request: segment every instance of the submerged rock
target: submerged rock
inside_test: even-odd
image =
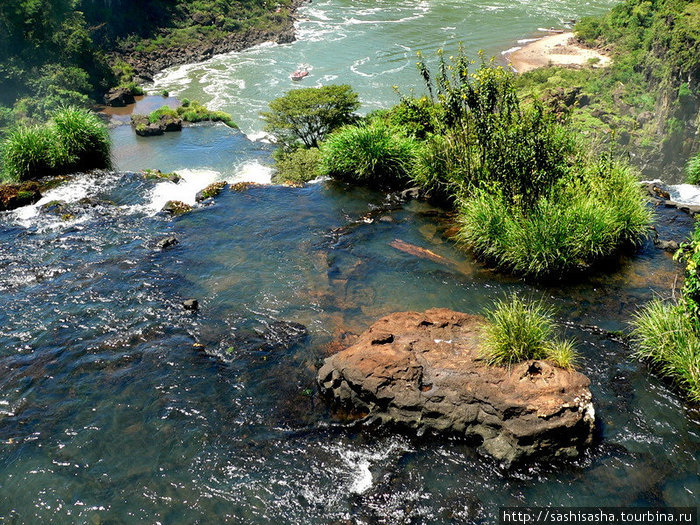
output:
[[[425,312],[401,312],[384,317],[371,326],[352,346],[326,359],[318,374],[319,389],[343,412],[385,423],[406,426],[421,432],[429,430],[462,436],[507,465],[531,457],[575,457],[593,440],[594,414],[588,378],[578,372],[561,369],[543,360],[530,360],[509,368],[488,365],[479,358],[480,340],[485,321],[482,317],[441,309],[433,309]]]
[[[11,210],[34,203],[41,199],[41,195],[38,183],[33,181],[16,184],[4,184],[0,185],[0,211],[6,211]]]
[[[156,247],[162,250],[166,249],[172,246],[179,244],[179,240],[176,237],[172,236],[160,240],[156,243]]]
[[[173,200],[169,200],[163,207],[160,211],[176,216],[184,214],[189,212],[193,209],[192,206],[181,201]]]
[[[185,310],[188,310],[195,311],[199,309],[199,305],[198,300],[194,299],[188,299],[182,302],[182,304]]]

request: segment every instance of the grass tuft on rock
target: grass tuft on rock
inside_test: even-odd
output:
[[[552,310],[539,302],[526,301],[514,294],[508,299],[498,300],[486,315],[488,322],[485,328],[482,353],[481,357],[490,365],[510,366],[529,359],[547,359],[560,368],[572,368],[578,358],[571,341],[554,340],[555,326]]]

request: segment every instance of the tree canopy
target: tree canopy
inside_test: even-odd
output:
[[[270,102],[270,111],[261,113],[262,117],[266,123],[266,130],[274,135],[282,146],[286,149],[292,148],[300,141],[305,147],[318,147],[320,141],[332,130],[355,121],[354,111],[360,107],[358,96],[349,85],[329,85],[318,88],[302,88],[289,91],[285,95]]]

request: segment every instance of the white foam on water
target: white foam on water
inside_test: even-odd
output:
[[[515,46],[501,52],[502,56],[503,54],[504,56],[514,52],[520,49],[522,49],[522,46]]]
[[[274,171],[271,166],[265,165],[256,160],[244,163],[231,178],[226,179],[228,183],[246,182],[250,182],[258,184],[271,184],[271,179]]]
[[[394,440],[381,450],[376,451],[362,450],[350,450],[336,449],[343,460],[351,469],[351,479],[348,489],[351,493],[358,494],[362,494],[372,487],[374,480],[370,469],[373,464],[383,461],[395,454],[401,454],[410,451],[410,448],[404,443]]]
[[[683,204],[690,205],[700,205],[700,186],[688,184],[680,184],[676,185],[672,185],[668,186],[670,196],[672,201]]]
[[[271,184],[273,168],[262,164],[256,160],[243,163],[231,176],[225,176],[217,171],[206,169],[183,169],[173,170],[182,178],[178,183],[164,181],[160,182],[151,190],[146,208],[151,215],[160,211],[167,202],[172,200],[179,201],[189,205],[195,205],[197,193],[213,183],[222,181],[230,183],[247,182],[266,185]]]
[[[196,203],[195,197],[197,193],[212,183],[222,179],[221,175],[218,171],[203,169],[182,169],[174,171],[182,178],[179,182],[163,181],[156,184],[151,191],[147,208],[152,213],[156,213],[161,210],[166,203],[171,200],[178,201],[191,205]]]
[[[47,191],[40,200],[33,204],[22,207],[13,211],[18,224],[28,228],[34,221],[33,220],[39,213],[40,208],[44,205],[53,201],[61,201],[67,203],[73,203],[96,193],[99,188],[109,183],[109,176],[100,175],[100,184],[98,185],[96,180],[98,176],[90,175],[79,175],[73,179]],[[72,221],[62,221],[62,225],[69,224],[74,224],[78,222],[83,222],[86,218],[83,218]]]
[[[276,142],[274,136],[264,131],[253,131],[245,135],[252,142],[261,142],[270,144]]]

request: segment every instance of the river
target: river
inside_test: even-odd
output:
[[[416,201],[396,204],[380,193],[321,181],[300,189],[269,185],[272,146],[220,125],[191,127],[159,137],[137,138],[127,125],[112,130],[117,168],[127,171],[148,168],[179,171],[184,182],[151,181],[135,174],[81,175],[49,192],[40,204],[0,215],[0,517],[6,523],[493,523],[498,507],[521,505],[696,505],[700,487],[697,475],[700,413],[630,356],[630,349],[606,332],[624,330],[636,307],[658,294],[666,295],[683,269],[650,242],[595,276],[554,286],[532,285],[496,274],[471,259],[441,235],[450,222],[444,211]],[[598,424],[596,443],[581,460],[560,464],[538,463],[509,472],[459,441],[392,432],[367,432],[337,423],[316,395],[315,371],[345,333],[358,333],[380,316],[395,311],[443,306],[476,314],[512,290],[552,303],[582,355],[581,370],[591,377]],[[541,28],[608,7],[613,2],[327,2],[314,3],[300,10],[299,41],[291,45],[265,46],[165,72],[156,85],[230,111],[250,137],[262,130],[256,112],[290,85],[288,71],[304,60],[314,66],[307,86],[332,80],[352,83],[369,109],[395,101],[391,85],[414,86],[413,51],[457,44],[499,52]],[[245,192],[224,191],[214,202],[173,220],[156,212],[171,197],[194,203],[195,192],[214,180],[260,182]],[[675,210],[659,209],[657,225],[661,238],[683,238],[692,227],[689,217]],[[434,251],[449,263],[421,259],[394,248],[396,239]],[[184,311],[180,301],[193,297],[201,302],[198,313]],[[176,235],[180,244],[161,252],[155,242]],[[64,207],[40,208],[54,199],[65,202]]]

